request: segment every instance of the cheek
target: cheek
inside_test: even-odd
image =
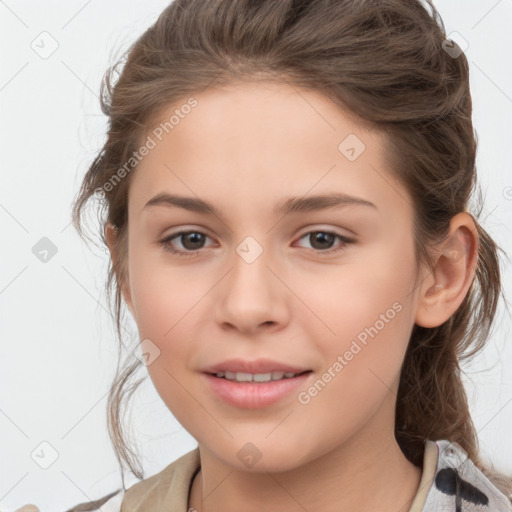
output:
[[[337,336],[324,337],[323,351],[325,358],[324,366],[321,371],[319,387],[322,388],[324,382],[331,391],[331,397],[325,395],[324,399],[337,401],[336,396],[344,396],[344,400],[356,407],[366,407],[366,402],[375,400],[377,404],[394,384],[395,380],[398,378],[410,335],[410,324],[411,312],[406,305],[395,302],[389,307],[380,307],[376,304],[373,311],[361,308],[352,308],[352,316],[347,316],[343,327],[336,331]]]
[[[323,314],[325,322],[337,336],[345,340],[357,338],[363,343],[372,336],[394,338],[400,331],[400,326],[406,326],[406,331],[411,327],[410,322],[411,292],[414,286],[415,268],[410,259],[401,248],[390,250],[372,251],[349,265],[341,267],[335,275],[330,276],[329,283],[316,293],[316,306]]]
[[[158,249],[157,257],[149,258],[142,249],[135,248],[130,256],[130,285],[137,323],[140,335],[152,339],[157,343],[165,344],[167,339],[176,337],[176,333],[186,328],[187,323],[196,313],[194,309],[211,288],[206,275],[202,277],[200,272],[191,273],[186,266],[168,262],[163,249]]]
[[[323,304],[324,320],[334,333],[323,335],[320,345],[326,357],[325,366],[337,375],[334,386],[340,392],[351,390],[356,394],[354,405],[362,403],[370,397],[385,394],[398,376],[404,358],[414,321],[414,310],[410,292],[414,285],[415,269],[412,251],[406,255],[403,248],[373,253],[372,258],[362,258],[348,269],[341,269],[339,277],[333,281],[341,284],[336,287],[331,287],[329,293],[324,295],[318,305]],[[337,360],[339,355],[343,361]]]
[[[385,400],[391,400],[396,394],[400,371],[410,335],[410,306],[396,302],[388,308],[387,300],[371,303],[365,307],[352,305],[349,300],[347,308],[351,311],[344,310],[345,321],[336,331],[336,336],[327,335],[323,337],[324,343],[322,347],[325,364],[319,371],[318,377],[311,387],[304,389],[299,401],[302,415],[295,420],[303,422],[303,427],[313,429],[312,425],[317,422],[325,437],[317,443],[328,445],[330,440],[351,435],[361,430],[379,410]],[[393,412],[393,405],[389,402],[389,411]]]
[[[182,410],[182,404],[190,400],[190,396],[184,391],[185,377],[190,368],[191,355],[197,351],[196,344],[198,315],[202,298],[206,294],[210,286],[195,275],[192,277],[178,268],[146,261],[134,255],[131,260],[130,281],[138,331],[140,340],[149,340],[148,344],[158,355],[147,369],[157,391],[166,405],[173,410]]]

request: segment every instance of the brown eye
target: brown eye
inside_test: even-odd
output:
[[[204,242],[205,237],[202,233],[196,232],[186,232],[178,235],[181,240],[183,247],[188,250],[196,250],[200,248]]]
[[[328,254],[340,251],[345,249],[347,245],[353,242],[353,240],[334,232],[324,231],[312,231],[303,235],[300,240],[304,239],[309,240],[312,249],[319,253],[326,253]],[[342,241],[337,248],[332,248],[336,240]]]
[[[199,250],[202,249],[205,239],[210,237],[199,231],[183,231],[171,235],[159,242],[166,251],[183,256],[195,256]],[[181,247],[176,248],[174,241],[175,239],[180,242]]]
[[[330,233],[320,232],[315,232],[308,235],[311,238],[309,239],[312,244],[313,248],[318,249],[327,249],[331,248],[332,244],[335,240],[336,236]]]

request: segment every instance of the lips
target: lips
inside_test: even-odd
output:
[[[202,370],[205,373],[215,375],[220,372],[259,374],[263,374],[277,372],[300,374],[311,370],[310,368],[299,366],[295,366],[277,361],[266,359],[247,360],[239,359],[231,359],[208,367]]]
[[[202,370],[202,378],[207,393],[211,393],[218,399],[234,407],[245,409],[254,409],[271,406],[290,399],[300,386],[304,385],[312,379],[314,374],[312,369],[305,367],[263,358],[252,360],[234,358],[207,367]]]
[[[281,404],[290,403],[300,388],[306,386],[313,378],[313,372],[306,372],[294,377],[268,381],[264,382],[240,382],[217,377],[208,373],[202,373],[201,378],[205,386],[206,397],[210,394],[217,399],[230,406],[242,409],[256,409]]]

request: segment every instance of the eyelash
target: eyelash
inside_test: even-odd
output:
[[[180,257],[194,257],[202,250],[200,249],[193,251],[187,251],[177,250],[172,247],[171,242],[173,239],[185,234],[198,233],[209,238],[207,234],[194,230],[187,231],[181,231],[173,234],[160,241],[159,243],[165,251],[176,255]],[[305,233],[298,239],[300,240],[305,237],[315,233],[321,233],[331,235],[333,235],[343,243],[340,248],[323,250],[309,249],[323,256],[340,252],[346,249],[346,246],[354,242],[355,241],[335,232],[323,230],[317,230]]]

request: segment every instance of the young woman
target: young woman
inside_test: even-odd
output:
[[[102,237],[111,254],[108,285],[115,295],[116,320],[121,344],[121,309],[124,301],[136,322],[141,343],[138,357],[129,350],[109,396],[109,428],[121,466],[127,466],[141,481],[92,503],[77,506],[69,510],[164,511],[353,511],[406,512],[512,510],[512,479],[483,465],[458,363],[476,354],[487,341],[501,291],[498,247],[467,208],[475,186],[476,138],[473,130],[467,59],[446,36],[442,20],[430,1],[408,0],[175,0],[130,49],[116,81],[117,65],[106,74],[103,107],[110,120],[106,145],[89,168],[74,206],[75,226],[82,232],[81,216],[90,198],[99,198],[103,207]],[[199,446],[147,479],[124,439],[119,414],[136,372],[144,365],[162,400]]]

